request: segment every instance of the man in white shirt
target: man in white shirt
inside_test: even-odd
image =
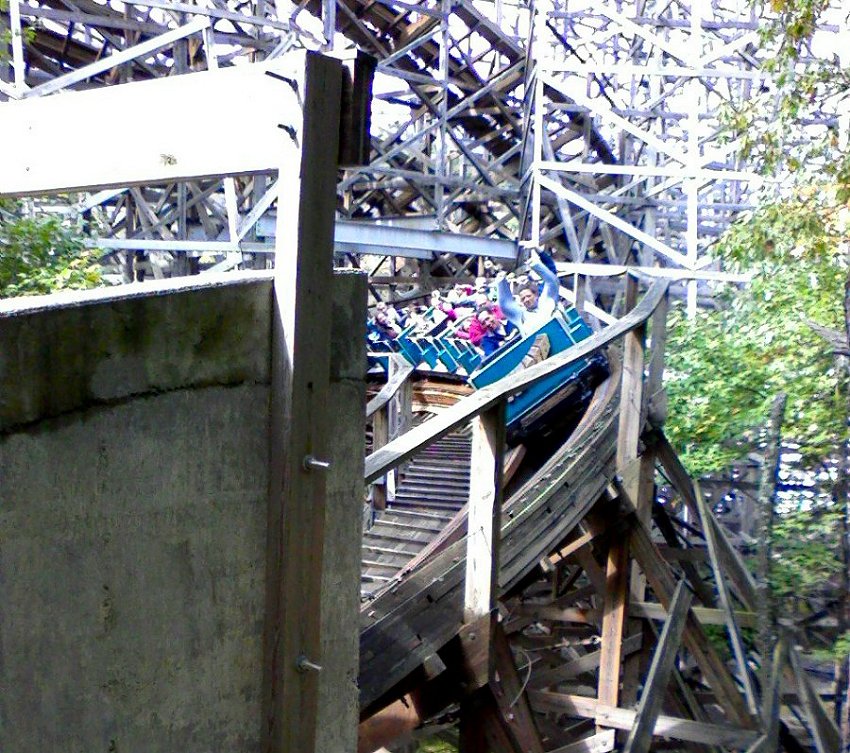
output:
[[[551,319],[556,309],[559,298],[559,284],[557,276],[543,263],[536,252],[532,252],[529,262],[531,267],[543,280],[543,291],[538,293],[538,285],[534,282],[524,283],[520,288],[517,295],[519,302],[513,296],[504,273],[500,273],[497,277],[498,303],[508,320],[520,330],[521,336],[525,337],[538,329]]]

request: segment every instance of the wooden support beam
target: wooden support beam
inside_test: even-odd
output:
[[[366,327],[362,313],[367,297],[366,275],[357,271],[343,270],[334,273],[332,281],[332,303],[331,356],[328,412],[335,422],[329,458],[331,465],[327,473],[327,504],[324,526],[324,552],[331,554],[322,558],[321,648],[322,654],[319,692],[316,749],[323,751],[334,749],[352,751],[356,743],[359,718],[359,696],[356,681],[359,665],[359,633],[354,627],[358,621],[360,605],[360,574],[364,452],[362,427],[366,393],[363,363],[366,356]]]
[[[279,201],[274,305],[270,429],[270,472],[268,509],[267,590],[264,651],[263,751],[315,751],[319,677],[321,669],[321,587],[327,471],[310,460],[325,461],[329,456],[328,398],[330,367],[332,254],[336,187],[336,165],[341,75],[340,62],[309,54],[300,88],[304,98],[304,123],[301,148],[300,181],[287,181],[286,194]]]
[[[493,611],[498,590],[499,549],[502,499],[502,471],[505,437],[505,403],[501,401],[472,420],[472,437],[465,588],[464,595],[464,622],[469,623],[474,622]]]
[[[654,620],[662,620],[666,618],[667,612],[661,604],[649,602],[630,602],[629,607],[629,615]],[[726,625],[726,613],[719,609],[692,606],[691,610],[702,625]],[[756,616],[754,612],[735,610],[734,614],[737,623],[743,627],[752,628],[756,627]]]
[[[689,609],[684,638],[685,644],[698,663],[708,683],[716,693],[718,701],[730,717],[730,721],[745,726],[752,725],[752,719],[745,704],[739,694],[735,681],[730,675],[723,661],[717,654],[695,616]],[[676,582],[668,566],[652,542],[648,530],[637,520],[630,533],[630,544],[635,557],[641,566],[654,593],[665,608],[669,608],[675,588]]]
[[[510,646],[501,625],[497,623],[494,627],[493,636],[493,646],[495,673],[490,682],[490,689],[498,708],[501,721],[510,737],[514,740],[514,747],[522,753],[543,753],[543,747],[526,693],[526,678],[522,677],[515,664]],[[526,675],[531,670],[530,657],[528,665],[523,671]]]
[[[668,618],[664,624],[643,689],[638,706],[634,724],[631,729],[623,753],[648,753],[654,728],[662,707],[664,692],[668,683],[684,628],[688,610],[693,596],[691,591],[687,589],[684,581],[679,581],[671,601]]]
[[[771,674],[767,686],[762,688],[762,698],[761,713],[762,721],[765,732],[765,751],[774,751],[778,750],[780,731],[780,714],[782,702],[781,693],[781,680],[784,666],[788,659],[788,636],[783,634],[777,642],[771,664]]]
[[[790,663],[798,688],[798,693],[810,725],[810,731],[814,740],[817,753],[833,753],[840,750],[841,742],[840,734],[833,720],[824,707],[820,698],[812,687],[804,671],[797,648],[791,645],[788,650]]]
[[[614,729],[630,730],[634,726],[637,714],[635,710],[607,706],[590,697],[533,690],[528,693],[532,706],[535,710],[542,713],[549,712],[564,713],[574,717],[595,719]],[[760,732],[727,724],[720,725],[693,721],[665,715],[659,715],[653,729],[653,735],[706,744],[723,746],[736,750],[743,751],[760,737]]]
[[[756,585],[751,574],[716,519],[712,515],[710,524],[714,528],[718,555],[722,563],[724,572],[741,602],[748,609],[753,610],[757,604]],[[673,485],[695,518],[700,518],[692,481],[668,440],[659,433],[655,446],[657,457]]]
[[[372,414],[372,447],[374,452],[389,443],[389,418],[388,411],[389,403],[387,403]],[[387,476],[385,475],[372,482],[372,504],[375,510],[385,510],[387,505]]]
[[[283,163],[287,173],[297,176],[301,119],[298,95],[292,86],[304,64],[303,53],[291,53],[285,60],[190,74],[2,104],[3,116],[0,121],[0,195],[16,196],[155,183],[279,169]],[[163,111],[177,122],[195,122],[194,128],[164,128]],[[123,128],[113,134],[101,126],[121,112]],[[244,112],[252,112],[251,139],[244,138]],[[91,160],[92,153],[100,154],[100,159]],[[75,149],[67,150],[67,143],[74,143]]]
[[[602,652],[598,650],[586,654],[577,659],[562,664],[558,666],[534,672],[532,676],[532,682],[535,689],[553,685],[573,678],[585,672],[591,672],[599,668]],[[642,648],[643,643],[641,633],[626,638],[623,642],[622,655],[627,656]]]
[[[619,687],[622,656],[623,631],[626,612],[628,575],[628,545],[624,542],[615,542],[609,548],[606,577],[606,587],[603,600],[602,635],[602,643],[598,689],[598,697],[601,704],[612,706],[616,706],[619,696]]]
[[[556,748],[547,753],[608,753],[614,749],[615,741],[615,730],[606,730],[573,743]]]
[[[742,684],[750,713],[755,716],[759,714],[758,703],[747,659],[746,651],[734,611],[733,606],[718,553],[717,539],[711,519],[714,517],[703,497],[699,486],[695,482],[694,487],[695,496],[713,572],[720,605],[725,617],[725,622],[733,652],[738,667],[739,679]]]

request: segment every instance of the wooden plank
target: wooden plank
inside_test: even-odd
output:
[[[781,680],[784,666],[788,656],[788,636],[783,634],[777,642],[771,664],[771,673],[767,687],[762,689],[761,717],[765,732],[765,751],[777,750],[779,745],[780,723],[780,717],[782,701],[781,694]]]
[[[624,753],[648,753],[653,732],[662,707],[664,692],[667,686],[680,643],[688,611],[693,595],[687,588],[684,581],[679,581],[671,601],[668,618],[664,624],[642,692],[635,717],[635,722],[631,729],[624,749]]]
[[[734,611],[733,606],[718,553],[717,538],[711,520],[714,516],[709,510],[698,484],[694,483],[694,492],[710,559],[721,609],[725,616],[725,622],[734,655],[738,668],[738,677],[743,687],[749,710],[754,716],[758,714],[758,704],[749,668],[746,651]]]
[[[386,445],[389,440],[389,428],[388,405],[384,404],[381,408],[376,411],[372,416],[372,444],[374,451]],[[387,477],[386,475],[372,482],[372,504],[375,510],[385,510],[387,506]]]
[[[547,558],[548,563],[553,566],[555,565],[592,541],[594,537],[591,533],[585,532],[572,541],[561,548]]]
[[[726,724],[718,725],[693,721],[660,714],[653,729],[653,735],[656,736],[707,744],[725,746],[738,750],[744,750],[759,738],[759,732]],[[529,694],[532,707],[540,713],[551,712],[565,713],[571,716],[601,720],[607,726],[617,729],[630,730],[635,722],[637,711],[607,706],[590,697],[531,690]]]
[[[638,456],[638,444],[642,426],[641,421],[643,386],[644,348],[646,326],[644,322],[630,330],[624,338],[622,376],[617,453],[618,470],[624,468]],[[626,286],[625,303],[627,312],[631,312],[637,304],[638,279],[629,273],[626,277]],[[627,489],[633,501],[638,499],[637,489]]]
[[[177,41],[211,27],[210,19],[197,17],[184,25],[168,31],[140,43],[115,52],[81,68],[50,80],[25,92],[23,97],[28,98],[41,97],[71,86],[117,66],[138,58],[143,60],[155,51],[172,45]]]
[[[666,618],[667,612],[661,604],[650,602],[631,602],[629,606],[630,615],[655,620],[662,620]],[[718,609],[692,606],[691,610],[702,625],[725,625],[726,617],[725,611]],[[737,623],[744,627],[754,628],[756,624],[756,617],[755,612],[735,610],[734,614]]]
[[[814,740],[817,753],[833,753],[840,750],[841,742],[840,734],[833,720],[827,712],[818,694],[814,691],[802,666],[799,654],[795,646],[788,646],[790,664],[797,682],[799,696],[808,719],[810,731]]]
[[[474,393],[445,411],[369,456],[366,461],[365,479],[368,483],[392,468],[396,467],[420,450],[489,408],[496,403],[535,384],[567,364],[573,363],[594,353],[617,339],[636,326],[640,326],[651,314],[666,289],[666,282],[660,281],[652,286],[632,312],[601,332],[579,343],[575,346],[544,361]]]
[[[304,122],[300,181],[286,181],[286,196],[279,199],[277,244],[279,249],[275,273],[270,431],[270,465],[267,567],[267,595],[264,649],[263,749],[312,752],[315,748],[321,648],[321,586],[327,473],[305,464],[309,457],[328,458],[330,449],[328,398],[330,370],[331,296],[334,215],[336,202],[336,164],[341,72],[339,62],[309,54],[303,76]]]
[[[390,366],[388,379],[379,392],[368,403],[366,409],[366,418],[371,417],[388,403],[399,391],[414,369],[404,357],[395,353],[388,356]]]
[[[616,706],[619,698],[619,685],[622,656],[623,631],[626,612],[628,575],[628,543],[624,541],[611,543],[608,554],[606,577],[606,589],[604,593],[601,638],[602,642],[598,686],[598,697],[601,704]]]
[[[743,605],[749,610],[753,610],[757,604],[756,585],[752,575],[736,550],[731,544],[722,527],[712,515],[711,524],[714,530],[719,557],[723,565],[723,570]],[[691,479],[666,437],[659,432],[655,446],[657,457],[674,487],[688,506],[696,519],[700,516]]]
[[[490,684],[490,688],[500,713],[502,723],[515,742],[515,748],[523,753],[543,753],[543,746],[533,716],[526,692],[526,682],[517,669],[507,638],[500,624],[496,622],[493,633],[493,647],[495,672]],[[532,669],[529,663],[527,671]]]
[[[490,613],[495,607],[498,584],[501,508],[502,502],[502,470],[505,436],[505,403],[499,402],[492,408],[474,419],[472,425],[472,443],[470,467],[470,484],[468,512],[465,589],[464,596],[464,622],[471,623]]]
[[[0,104],[0,196],[18,196],[175,181],[282,169],[286,174],[297,175],[301,153],[296,144],[301,130],[301,111],[296,92],[290,83],[304,64],[304,53],[293,52],[285,58],[266,63],[202,72]],[[119,130],[102,127],[119,112],[123,123]],[[251,112],[251,138],[245,139],[245,112]],[[168,127],[171,122],[194,122],[192,129]]]
[[[324,524],[324,551],[328,556],[322,557],[321,658],[316,750],[355,750],[359,713],[358,690],[350,678],[356,677],[359,666],[359,634],[349,626],[357,624],[360,607],[360,567],[363,485],[363,417],[366,390],[363,363],[366,356],[366,327],[362,313],[367,299],[367,281],[365,273],[351,270],[335,272],[332,281],[332,315],[330,380],[328,411],[334,422],[333,441],[330,445],[330,467],[327,474],[327,512]]]
[[[733,722],[748,726],[752,724],[752,720],[745,704],[739,695],[735,681],[730,675],[725,665],[709,641],[696,617],[689,611],[684,638],[684,643],[697,661],[708,683],[716,693],[719,702]],[[640,522],[636,521],[630,532],[630,544],[635,557],[640,564],[655,595],[666,608],[670,604],[675,587],[675,581],[669,567],[651,541],[650,534]]]
[[[646,391],[646,408],[645,412],[648,419],[654,426],[662,426],[666,418],[667,407],[663,384],[663,376],[665,361],[665,354],[667,339],[667,317],[669,306],[669,289],[653,314],[651,322],[650,358]]]
[[[615,730],[607,730],[576,742],[556,748],[547,753],[608,753],[614,749],[615,741]]]
[[[596,670],[601,660],[602,652],[597,650],[558,666],[534,672],[532,676],[533,685],[537,688],[556,684],[563,681],[568,680],[585,672],[590,672]],[[623,642],[622,651],[623,656],[633,653],[641,648],[643,642],[641,633],[626,638]]]

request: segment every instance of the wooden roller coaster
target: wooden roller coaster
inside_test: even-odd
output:
[[[838,751],[838,732],[801,666],[790,626],[783,627],[772,656],[760,658],[745,639],[744,630],[753,627],[758,607],[753,579],[664,437],[663,364],[667,300],[666,283],[655,282],[638,303],[636,277],[627,277],[627,314],[613,325],[560,354],[472,394],[404,433],[398,427],[399,402],[409,404],[409,368],[398,369],[368,407],[375,426],[375,449],[366,461],[366,482],[375,482],[382,508],[386,498],[380,482],[389,472],[407,464],[393,500],[364,535],[360,678],[360,751],[376,750],[433,721],[459,720],[461,750],[521,751],[708,750],[765,751]],[[567,365],[623,340],[622,362],[599,388],[576,429],[554,454],[505,498],[505,411],[508,399]],[[658,505],[653,492],[656,464],[679,493],[678,505]],[[644,347],[651,324],[651,348]]]

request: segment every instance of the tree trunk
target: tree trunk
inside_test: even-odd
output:
[[[761,479],[759,487],[757,510],[758,519],[757,530],[758,549],[756,586],[758,599],[757,620],[757,645],[761,660],[760,684],[762,688],[768,687],[771,678],[773,653],[777,638],[776,633],[776,611],[770,583],[770,562],[772,554],[772,542],[775,488],[780,454],[781,428],[787,395],[780,393],[774,398],[767,427],[766,441]]]

